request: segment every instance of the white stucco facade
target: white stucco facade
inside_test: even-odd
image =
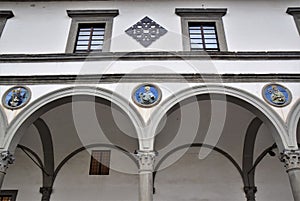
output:
[[[0,28],[4,24],[0,40],[0,146],[1,153],[0,179],[3,183],[1,190],[17,190],[17,201],[49,200],[54,201],[80,200],[123,201],[242,201],[300,201],[300,154],[299,150],[300,136],[300,32],[297,18],[300,12],[300,4],[298,0],[252,1],[243,0],[183,1],[144,1],[140,0],[132,1],[82,1],[0,1]],[[185,8],[192,12],[218,12],[220,8],[227,12],[221,17],[227,49],[213,52],[197,51],[185,51],[182,19],[175,10]],[[103,42],[110,45],[109,51],[88,53],[68,52],[68,41],[71,36],[72,18],[69,11],[87,11],[94,19],[113,10],[111,38]],[[144,47],[124,31],[145,17],[149,17],[168,31],[149,46]],[[89,175],[92,150],[111,150],[109,175]],[[152,107],[142,107],[134,102],[135,91],[141,84],[154,86],[159,89],[161,99]],[[11,109],[5,105],[6,92],[16,86],[23,86],[30,90],[30,100],[23,108]],[[290,92],[288,105],[283,106],[269,103],[263,91],[267,85],[280,85]],[[7,150],[17,159],[11,165],[7,160]],[[295,17],[287,13],[288,8],[294,8]],[[3,21],[9,10],[14,14]]]

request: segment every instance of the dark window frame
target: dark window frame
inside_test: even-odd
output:
[[[225,8],[176,8],[175,11],[176,14],[181,17],[182,36],[183,48],[184,51],[191,51],[191,47],[189,33],[189,23],[215,23],[217,38],[218,36],[219,51],[228,51],[224,28],[223,23],[223,16],[227,14],[227,9]]]
[[[290,15],[292,15],[294,19],[299,35],[300,35],[300,7],[289,7],[286,12],[287,13]]]
[[[79,25],[76,38],[76,43],[74,47],[74,51],[75,53],[86,52],[101,52],[103,48],[105,32],[105,24],[101,24],[98,23],[94,24],[79,24]],[[95,47],[99,46],[97,45],[93,45],[93,42],[94,43],[98,43],[100,44],[98,45],[102,47],[98,49],[93,49],[93,46]],[[101,35],[97,34],[99,35],[94,34],[97,32],[101,33]],[[77,47],[82,47],[82,49],[77,49]],[[78,38],[82,37],[85,39],[80,39]],[[84,43],[88,42],[87,43],[87,44]],[[104,31],[101,30],[103,29]],[[103,35],[102,33],[103,31]]]
[[[105,24],[104,41],[104,43],[101,51],[104,52],[108,52],[110,49],[111,38],[112,34],[113,20],[119,13],[119,12],[120,11],[112,9],[114,10],[67,10],[67,13],[70,18],[72,18],[69,34],[66,47],[66,53],[82,53],[80,52],[74,52],[77,41],[77,36],[78,30],[80,25],[89,24]],[[88,52],[83,52],[86,53]]]
[[[89,175],[109,175],[110,171],[110,170],[111,150],[92,150],[91,154],[90,167],[89,171]]]
[[[189,29],[190,47],[191,51],[198,51],[196,50],[203,51],[220,51],[218,39],[218,35],[216,31],[216,27],[215,23],[201,22],[190,22],[188,23]],[[193,48],[193,44],[202,44],[202,48]],[[197,37],[196,38],[192,38],[191,35],[191,31],[193,30],[198,32],[200,33],[195,33],[192,35]],[[216,48],[214,48],[206,47],[209,45],[216,45]],[[196,41],[197,40],[201,42],[202,43],[192,43],[192,40]],[[208,30],[215,32],[213,33],[206,33],[204,32]],[[212,43],[207,42],[207,40],[214,40],[217,42],[210,42]]]
[[[11,196],[11,201],[16,201],[16,197],[17,197],[18,190],[1,190],[0,193],[0,200],[2,200],[2,196]]]

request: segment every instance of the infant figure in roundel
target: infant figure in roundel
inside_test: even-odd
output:
[[[146,86],[144,87],[145,91],[140,93],[139,92],[139,96],[140,98],[141,104],[146,104],[146,105],[154,103],[156,99],[155,95],[152,93],[150,89],[152,88],[150,86]]]

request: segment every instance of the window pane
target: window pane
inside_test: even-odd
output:
[[[88,45],[89,43],[89,41],[77,41],[77,45]]]
[[[80,36],[79,35],[78,40],[89,40],[90,36]]]
[[[206,48],[213,49],[218,49],[218,45],[216,44],[206,44]]]
[[[208,30],[206,29],[212,30],[210,29],[215,29],[215,27],[213,26],[203,26],[203,29]]]
[[[103,40],[104,38],[104,36],[94,36],[93,35],[92,40]]]
[[[93,40],[91,44],[94,45],[102,45],[103,43],[103,41],[96,40],[98,41]]]
[[[202,49],[203,47],[203,45],[201,44],[191,44],[191,48],[194,49]]]
[[[76,50],[87,50],[89,48],[86,46],[76,46]]]
[[[104,31],[95,31],[94,30],[93,35],[99,35],[97,36],[101,35],[104,35]]]
[[[216,39],[216,35],[214,34],[207,35],[206,33],[205,38],[208,39]]]
[[[201,32],[200,28],[199,30],[190,30],[190,34],[196,34],[194,33],[199,34],[201,33]]]
[[[202,39],[192,39],[191,38],[190,43],[202,43]]]
[[[89,32],[81,32],[80,30],[79,35],[80,36],[90,36],[92,34]]]
[[[217,40],[215,39],[205,39],[205,43],[212,43],[216,44],[217,42]]]
[[[102,49],[102,45],[99,45],[95,46],[91,46],[91,50],[101,50]]]
[[[209,33],[214,34],[215,32],[215,30],[203,30],[204,33]]]

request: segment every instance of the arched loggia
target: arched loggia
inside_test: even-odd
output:
[[[51,195],[55,180],[57,176],[60,171],[67,163],[69,161],[73,158],[78,154],[86,150],[94,148],[108,148],[113,149],[120,152],[124,154],[133,161],[137,168],[138,168],[138,162],[135,156],[127,150],[119,146],[110,144],[104,144],[99,143],[95,144],[91,144],[84,146],[80,147],[76,149],[70,153],[63,159],[61,161],[53,171],[54,172],[48,172],[50,167],[46,167],[50,164],[43,163],[41,158],[31,149],[25,146],[19,144],[17,147],[21,149],[41,170],[44,178],[43,179],[43,185],[47,185],[48,186],[43,186],[40,191],[43,194],[42,201],[49,201],[50,199],[50,195]],[[47,176],[47,178],[45,181],[45,176]],[[45,194],[46,196],[43,195]]]
[[[143,127],[143,123],[142,119],[139,114],[133,106],[126,100],[122,97],[111,92],[107,90],[91,87],[71,87],[54,91],[39,98],[30,104],[20,112],[16,118],[12,121],[7,130],[4,140],[4,146],[6,150],[13,152],[20,140],[23,134],[22,130],[25,129],[34,122],[42,115],[51,109],[63,104],[68,103],[74,101],[73,97],[79,97],[75,99],[76,100],[84,100],[84,97],[95,97],[96,102],[99,98],[102,99],[107,100],[119,107],[123,111],[127,114],[128,117],[131,121],[135,129],[136,133],[139,138],[142,134],[141,128]],[[141,143],[139,140],[140,150],[141,148]]]
[[[191,144],[187,144],[177,147],[170,151],[161,158],[156,165],[154,169],[153,178],[153,193],[155,193],[155,181],[158,174],[158,171],[163,163],[165,161],[175,153],[180,150],[195,147],[201,148],[202,147],[213,150],[214,151],[218,153],[224,157],[229,161],[230,161],[235,168],[238,172],[243,182],[248,181],[249,181],[249,178],[247,174],[251,174],[255,175],[255,171],[257,167],[260,163],[265,157],[268,154],[278,147],[274,144],[271,146],[266,148],[256,159],[252,158],[252,163],[253,161],[255,162],[250,165],[249,163],[249,169],[245,169],[245,168],[240,166],[236,160],[228,153],[224,150],[215,146],[210,145],[201,143],[193,143]],[[246,183],[243,184],[246,185]]]
[[[175,105],[180,102],[194,96],[195,97],[203,95],[208,95],[209,98],[214,99],[231,102],[240,106],[252,112],[264,122],[268,127],[270,129],[274,139],[280,151],[282,151],[295,145],[291,144],[289,140],[288,133],[284,122],[278,114],[269,106],[262,100],[250,93],[234,88],[226,86],[220,85],[208,85],[204,86],[199,86],[192,88],[185,89],[178,92],[161,103],[151,117],[152,123],[149,129],[149,133],[155,133],[161,120],[166,113]],[[155,139],[153,137],[153,142]]]

